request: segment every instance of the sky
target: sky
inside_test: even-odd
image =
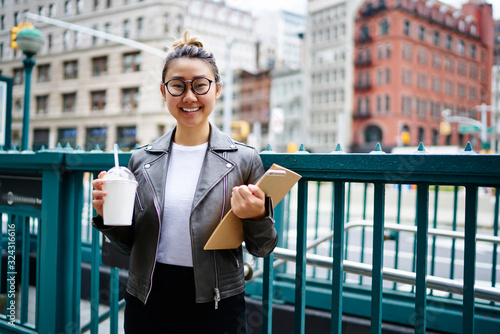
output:
[[[305,14],[307,7],[307,0],[226,0],[229,4],[249,10],[268,9],[272,10],[277,9],[285,9],[285,10],[301,14]],[[496,0],[487,0],[487,2],[493,4],[493,16],[495,20],[500,20],[500,3]],[[469,0],[439,0],[442,2],[452,6],[456,8],[461,8],[461,5]]]

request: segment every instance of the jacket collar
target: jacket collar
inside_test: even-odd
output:
[[[232,139],[227,135],[221,131],[215,126],[210,122],[210,128],[209,149],[215,151],[236,151],[237,147]],[[162,153],[169,152],[171,147],[172,139],[177,127],[175,127],[166,134],[145,147],[145,150],[152,153]]]

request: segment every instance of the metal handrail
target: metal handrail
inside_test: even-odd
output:
[[[427,275],[427,288],[441,291],[463,295],[463,287],[458,281]],[[382,269],[383,279],[394,282],[416,286],[416,273],[384,267]],[[372,267],[371,265],[348,260],[344,260],[343,263],[344,272],[368,277],[372,277]],[[495,302],[500,302],[500,289],[490,287],[475,285],[475,297]],[[296,252],[288,249],[276,247],[274,251],[274,258],[279,259],[273,262],[273,269],[285,264],[287,261],[296,262]],[[333,269],[333,258],[316,254],[306,253],[306,264],[327,269]],[[429,228],[428,233],[431,235],[460,239],[464,239],[464,234],[456,231],[452,231]],[[417,226],[406,226],[399,224],[384,224],[384,228],[397,231],[417,233]],[[356,227],[373,227],[373,222],[366,220],[360,220],[346,223],[344,229],[346,230]],[[313,249],[322,243],[329,240],[333,237],[333,231],[323,236],[308,243],[307,250]],[[481,235],[477,235],[475,240],[500,244],[500,237]],[[263,268],[253,272],[248,280],[263,275]]]
[[[457,281],[427,275],[427,288],[458,294],[463,294],[463,286]],[[383,279],[395,282],[412,285],[416,285],[416,274],[412,272],[408,272],[396,269],[386,268],[382,268]],[[372,265],[346,260],[343,260],[343,264],[344,272],[354,274],[370,277],[372,276]],[[500,302],[500,289],[490,287],[475,285],[475,297],[496,302]],[[306,264],[314,266],[329,269],[333,269],[333,258],[314,254],[306,253]],[[295,262],[296,256],[296,251],[280,248],[275,248],[274,253],[274,257],[281,260]]]

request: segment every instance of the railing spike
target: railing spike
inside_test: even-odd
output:
[[[6,153],[5,149],[4,151],[4,146],[2,145],[0,145],[0,153]]]
[[[387,153],[383,151],[381,147],[381,145],[378,141],[374,150],[369,153],[372,154],[385,154]]]
[[[59,150],[63,149],[63,147],[61,143],[59,141],[56,146],[56,149]]]
[[[338,143],[334,151],[333,151],[329,153],[336,154],[345,154],[345,153],[340,143]]]
[[[460,152],[460,154],[466,154],[470,155],[477,154],[477,152],[476,152],[472,149],[472,145],[471,145],[470,141],[468,141],[464,150],[465,151]]]
[[[93,150],[92,150],[89,152],[95,153],[99,153],[103,152],[100,147],[99,144],[96,144],[96,145]]]
[[[76,151],[83,151],[83,150],[80,145],[78,145],[75,150]]]
[[[68,141],[64,148],[65,150],[72,151],[73,149],[70,143]]]
[[[38,151],[40,152],[41,151],[42,152],[47,150],[45,146],[46,145],[42,145]]]
[[[417,150],[414,152],[412,153],[419,154],[424,154],[429,153],[426,150],[424,145],[423,142],[420,142],[420,143]]]
[[[267,144],[266,148],[264,149],[266,150],[261,151],[261,154],[269,154],[274,153],[270,144]]]
[[[299,148],[295,153],[299,153],[302,154],[307,153],[311,153],[309,152],[305,149],[305,145],[303,144],[301,144]]]

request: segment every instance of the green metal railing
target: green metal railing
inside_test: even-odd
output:
[[[343,313],[370,319],[372,333],[380,333],[382,321],[413,327],[417,333],[428,329],[462,333],[487,332],[500,328],[500,306],[496,294],[498,263],[497,251],[500,174],[500,155],[474,155],[468,150],[458,155],[430,155],[423,152],[407,155],[385,154],[378,149],[371,154],[345,154],[339,149],[329,154],[312,154],[302,151],[292,154],[277,154],[267,150],[261,154],[265,167],[275,163],[298,172],[303,178],[275,211],[280,243],[275,255],[255,262],[255,278],[247,283],[247,294],[260,296],[263,302],[262,333],[272,333],[273,302],[295,304],[295,333],[305,333],[306,307],[321,309],[331,312],[331,333],[341,333]],[[90,183],[97,171],[110,169],[114,164],[112,154],[100,151],[88,152],[59,147],[55,150],[44,150],[34,153],[0,152],[0,175],[41,178],[41,207],[0,203],[3,253],[7,255],[10,227],[15,225],[16,279],[16,297],[9,300],[5,264],[9,257],[0,257],[2,277],[0,287],[6,306],[0,306],[0,333],[98,332],[100,322],[109,318],[111,334],[119,332],[118,313],[125,303],[119,300],[120,269],[110,268],[109,308],[102,305],[102,288],[101,235],[91,227]],[[90,302],[82,306],[82,263],[90,263]],[[449,249],[450,264],[437,263],[441,249],[436,246],[445,239]],[[478,191],[494,189],[487,211]],[[14,323],[9,324],[8,308],[14,299],[16,314]],[[477,268],[477,247],[481,247],[481,257],[487,252],[486,263]],[[477,283],[478,270],[486,270],[490,280]],[[131,153],[120,153],[120,165],[127,165]],[[90,320],[82,320],[83,307],[89,308]],[[442,215],[444,205],[448,206],[446,217]],[[411,253],[411,258],[401,257],[404,252]],[[286,265],[293,259],[295,266]],[[320,240],[312,247],[312,240]]]

